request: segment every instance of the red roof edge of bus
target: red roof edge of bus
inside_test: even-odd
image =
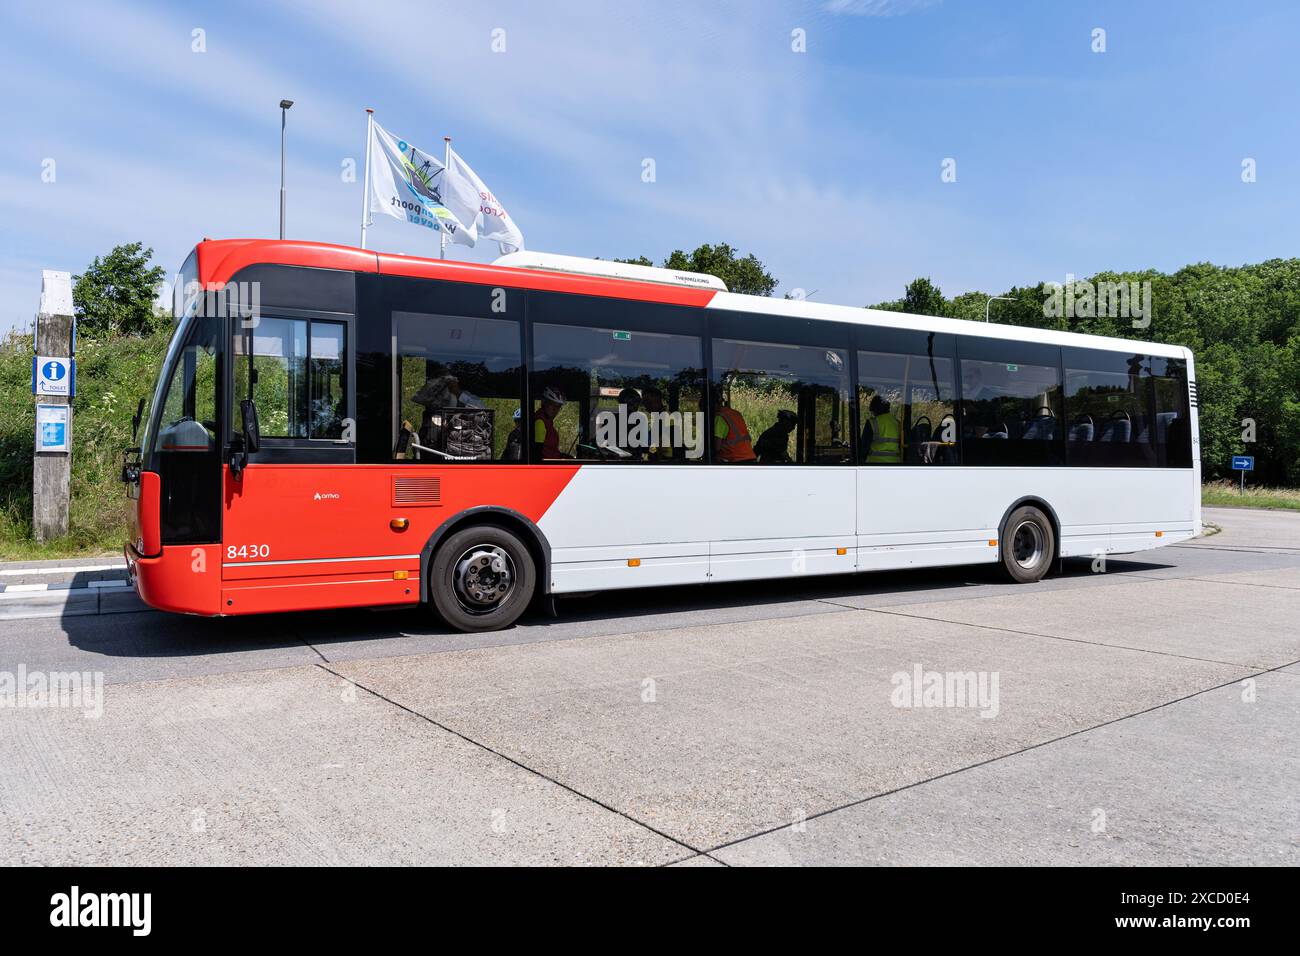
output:
[[[198,245],[198,280],[206,288],[219,288],[243,268],[258,264],[278,264],[435,279],[654,302],[699,307],[706,306],[716,294],[716,290],[531,269],[523,269],[460,261],[412,257],[323,243],[288,240],[233,239],[204,241]]]
[[[206,240],[197,246],[198,266],[198,280],[204,288],[215,289],[221,287],[243,268],[258,264],[278,264],[373,273],[378,271],[376,252],[323,243],[285,240],[231,239],[227,240]]]

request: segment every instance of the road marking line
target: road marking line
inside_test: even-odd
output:
[[[46,598],[55,599],[65,602],[70,602],[83,595],[99,595],[99,591],[86,588],[51,588],[40,591],[17,591],[11,588],[4,592],[0,593],[0,602],[7,601],[37,600]]]
[[[36,584],[18,584],[6,586],[4,593],[24,591],[24,592],[43,591],[47,590],[49,585],[45,583],[40,583]]]
[[[56,567],[22,568],[8,568],[0,569],[0,576],[13,576],[94,572],[116,570],[125,570],[127,566],[124,562],[117,564]]]

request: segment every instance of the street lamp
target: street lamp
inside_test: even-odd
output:
[[[279,237],[282,241],[285,237],[285,138],[287,110],[293,106],[293,100],[283,99],[279,103],[282,113],[280,163],[280,210]]]
[[[991,296],[986,301],[986,315],[985,319],[986,323],[989,322],[989,306],[991,302],[995,300],[1010,301],[1017,301],[1011,297],[1005,297]]]

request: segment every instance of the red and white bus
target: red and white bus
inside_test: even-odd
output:
[[[1192,355],[1183,347],[734,294],[711,276],[520,252],[489,265],[418,258],[309,242],[228,240],[199,243],[181,271],[174,335],[150,403],[142,411],[141,447],[123,470],[137,508],[126,557],[136,590],[153,607],[208,616],[424,602],[456,629],[485,630],[509,626],[535,597],[612,589],[999,562],[1014,581],[1037,581],[1061,557],[1138,551],[1191,538],[1201,531],[1196,396]]]

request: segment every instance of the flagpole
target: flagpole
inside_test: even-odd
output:
[[[446,190],[449,174],[451,136],[444,136],[445,148],[444,160],[443,189]],[[440,242],[439,257],[444,259],[447,245],[446,236],[445,223],[439,223]]]
[[[360,248],[366,249],[366,236],[370,197],[369,198],[370,180],[370,162],[373,133],[373,108],[366,108],[367,118],[367,128],[362,203],[360,243]]]

